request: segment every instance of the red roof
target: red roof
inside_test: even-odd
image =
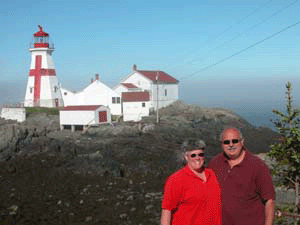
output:
[[[137,86],[133,85],[135,84],[129,83],[121,83],[122,85],[128,88],[137,88]]]
[[[139,70],[135,70],[140,73],[149,79],[155,82],[156,82],[156,78],[158,75],[159,79],[159,82],[166,83],[178,83],[179,81],[175,79],[175,78],[168,74],[162,71],[151,71]]]
[[[122,98],[123,102],[145,102],[150,100],[149,93],[150,92],[122,92]]]
[[[49,36],[49,34],[43,31],[43,30],[42,26],[38,25],[39,29],[39,31],[35,33],[34,34],[35,37],[42,37]]]
[[[78,105],[74,106],[67,106],[60,110],[69,111],[93,111],[99,108],[100,107],[102,106],[100,105],[83,105],[77,106]]]

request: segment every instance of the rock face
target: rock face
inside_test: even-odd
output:
[[[23,123],[12,121],[0,120],[0,161],[6,161],[21,157],[28,157],[42,153],[63,158],[65,162],[63,166],[79,173],[90,173],[101,174],[110,173],[121,177],[132,173],[159,174],[165,166],[171,170],[178,168],[178,158],[173,154],[178,151],[183,140],[190,137],[197,137],[203,139],[207,144],[208,159],[220,152],[219,145],[219,135],[225,126],[235,126],[241,129],[245,137],[247,147],[255,153],[267,152],[270,144],[276,140],[277,135],[268,128],[256,128],[232,111],[225,109],[202,108],[195,105],[191,105],[178,101],[173,104],[160,110],[160,124],[155,124],[156,120],[154,115],[149,117],[138,123],[117,123],[91,128],[85,132],[77,131],[73,133],[69,130],[59,131],[59,120],[58,116],[43,113],[33,114]]]

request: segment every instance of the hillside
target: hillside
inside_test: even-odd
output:
[[[31,114],[24,123],[18,123],[11,121],[0,120],[0,192],[2,196],[0,204],[0,224],[151,224],[158,224],[163,184],[169,174],[182,166],[178,153],[182,141],[188,137],[198,137],[203,139],[208,145],[207,149],[208,159],[220,152],[219,135],[225,126],[238,126],[244,134],[247,147],[253,152],[258,153],[267,152],[270,144],[277,139],[277,134],[267,128],[256,128],[231,110],[221,109],[203,108],[178,101],[160,111],[160,122],[157,126],[155,114],[145,119],[140,123],[119,123],[91,128],[86,132],[77,131],[73,133],[68,130],[59,131],[59,116],[45,113]]]

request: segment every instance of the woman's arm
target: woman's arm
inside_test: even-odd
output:
[[[161,218],[161,225],[171,225],[171,212],[170,210],[162,209]]]
[[[272,225],[274,223],[275,209],[275,200],[271,199],[269,199],[265,204],[265,225]]]

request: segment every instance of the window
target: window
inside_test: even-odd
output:
[[[67,92],[64,92],[64,95],[67,95]]]
[[[145,107],[145,103],[142,103],[142,107]]]
[[[30,87],[30,93],[34,92],[33,91],[33,87]]]
[[[54,86],[54,93],[56,93],[58,88],[57,86]]]
[[[112,103],[115,104],[120,104],[120,97],[112,97]]]
[[[165,96],[167,96],[167,89],[165,89]]]

